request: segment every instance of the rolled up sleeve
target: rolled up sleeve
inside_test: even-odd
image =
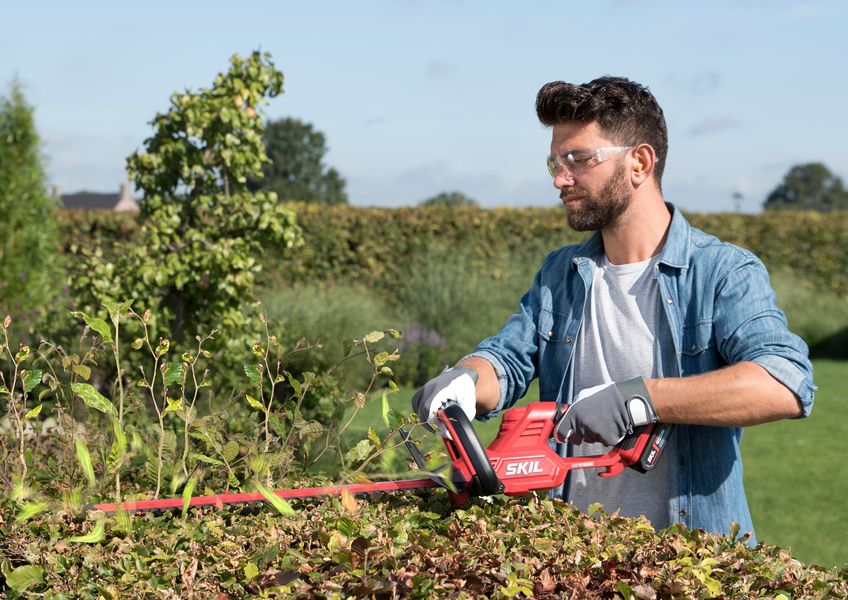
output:
[[[769,281],[767,270],[756,257],[746,251],[738,251],[736,259],[722,276],[715,300],[714,323],[719,352],[730,365],[748,360],[759,365],[796,395],[802,409],[802,417],[809,416],[814,400],[813,368],[809,359],[807,345],[800,337],[789,331],[785,315],[776,304],[776,296]]]

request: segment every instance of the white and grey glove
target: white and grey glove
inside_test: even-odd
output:
[[[575,444],[600,442],[608,446],[616,445],[637,427],[658,422],[658,418],[643,378],[639,377],[625,382],[608,383],[582,390],[557,423],[554,434],[557,441]]]
[[[422,422],[438,424],[437,411],[445,405],[448,401],[453,400],[457,402],[471,421],[476,415],[476,383],[479,375],[476,370],[462,366],[456,366],[446,370],[426,383],[412,396],[412,407]]]

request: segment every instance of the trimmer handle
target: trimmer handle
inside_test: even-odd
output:
[[[474,495],[484,496],[501,493],[504,488],[493,468],[490,460],[464,410],[455,401],[450,401],[436,414],[450,436],[443,439],[455,466],[458,461],[467,468],[468,472],[462,474],[470,476],[471,490]]]

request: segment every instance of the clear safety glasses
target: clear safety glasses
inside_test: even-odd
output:
[[[603,147],[594,149],[578,149],[570,150],[558,155],[548,155],[547,160],[547,168],[551,177],[555,177],[561,168],[565,170],[572,175],[579,175],[612,157],[631,149],[631,147]]]

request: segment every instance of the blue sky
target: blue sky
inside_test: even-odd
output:
[[[551,80],[585,82],[604,74],[623,75],[649,86],[664,108],[669,128],[670,150],[664,181],[665,198],[690,211],[733,211],[733,192],[743,193],[742,211],[758,213],[765,197],[794,163],[820,161],[848,180],[848,153],[845,148],[848,89],[848,3],[839,0],[705,1],[614,0],[574,1],[377,0],[306,2],[169,2],[150,0],[143,3],[0,0],[0,83],[3,94],[15,74],[22,83],[44,141],[51,181],[65,191],[115,191],[125,179],[124,159],[150,135],[149,120],[166,109],[171,92],[210,85],[215,74],[226,69],[231,54],[265,49],[284,73],[286,92],[265,108],[268,118],[292,116],[309,122],[326,134],[329,150],[326,160],[346,177],[351,204],[381,206],[411,205],[441,191],[460,190],[486,206],[556,205],[559,201],[543,166],[551,134],[536,121],[533,106],[538,87]]]

